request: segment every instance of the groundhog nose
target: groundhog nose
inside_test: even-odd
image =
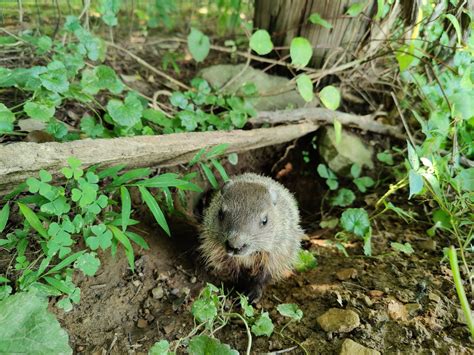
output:
[[[249,245],[245,244],[241,245],[242,246],[237,247],[233,245],[227,240],[225,243],[226,250],[227,254],[231,256],[234,255],[238,255],[242,253],[247,247]]]

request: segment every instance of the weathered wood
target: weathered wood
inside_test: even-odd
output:
[[[200,149],[214,146],[225,143],[230,144],[228,152],[240,152],[291,141],[316,130],[319,126],[314,123],[302,123],[293,125],[246,130],[183,133],[154,136],[146,136],[106,139],[88,139],[62,143],[17,143],[0,146],[0,194],[10,189],[30,176],[36,175],[40,169],[44,169],[54,174],[59,172],[61,168],[67,165],[66,160],[72,156],[76,157],[86,166],[100,164],[104,167],[125,163],[129,168],[158,166],[163,167],[172,166],[188,162]]]
[[[374,121],[373,115],[360,116],[318,107],[319,108],[303,108],[291,110],[270,111],[266,112],[260,111],[256,118],[251,119],[250,122],[256,125],[266,123],[276,124],[297,122],[300,121],[312,122],[320,124],[333,124],[334,120],[338,120],[343,125],[356,127],[362,130],[388,135],[401,139],[406,138],[399,127],[384,124]]]

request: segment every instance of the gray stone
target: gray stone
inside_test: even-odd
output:
[[[374,166],[372,159],[373,153],[373,148],[369,146],[358,136],[342,129],[341,136],[341,140],[338,145],[336,142],[335,131],[333,127],[326,127],[319,142],[319,151],[324,160],[331,170],[338,174],[348,174],[352,165],[356,163],[362,167],[367,167],[372,170]]]
[[[154,299],[159,299],[163,298],[164,294],[164,291],[162,286],[159,286],[153,289],[152,290],[152,294]]]
[[[331,308],[326,312],[322,315],[317,318],[317,321],[322,328],[327,332],[349,332],[358,327],[360,323],[359,315],[355,312],[351,310],[347,310],[335,308]]]
[[[345,339],[343,343],[341,348],[340,355],[380,355],[380,352],[376,350],[368,348],[350,339]]]
[[[254,106],[256,110],[260,111],[277,110],[289,108],[299,108],[305,106],[317,106],[317,100],[315,99],[310,103],[307,104],[296,90],[293,85],[290,85],[290,80],[286,78],[267,74],[260,70],[248,66],[242,74],[241,72],[245,66],[244,64],[234,65],[224,64],[209,67],[202,70],[198,75],[206,80],[214,89],[218,90],[233,78],[237,76],[235,80],[223,89],[223,93],[228,94],[238,93],[242,86],[248,83],[254,83],[257,89],[258,94],[256,98],[250,98],[249,100]]]

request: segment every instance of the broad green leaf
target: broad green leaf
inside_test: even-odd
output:
[[[218,183],[213,173],[209,167],[209,166],[204,163],[200,163],[200,165],[206,177],[210,183],[213,188],[216,189],[219,187]]]
[[[54,116],[55,112],[55,108],[53,104],[47,103],[49,104],[29,101],[24,105],[24,110],[27,115],[32,118],[44,121],[48,121],[52,117]]]
[[[20,211],[25,218],[34,230],[35,229],[44,239],[50,239],[46,230],[43,226],[38,217],[29,207],[23,204],[18,202],[17,204],[18,204]]]
[[[378,160],[388,165],[393,165],[394,163],[392,155],[389,151],[386,151],[382,152],[376,154]]]
[[[13,124],[15,120],[15,115],[2,103],[0,103],[0,134],[12,132],[14,128]]]
[[[15,353],[32,354],[72,354],[73,352],[68,343],[68,334],[63,330],[53,314],[48,311],[48,300],[31,292],[20,292],[6,298],[0,302],[0,353],[11,354]]]
[[[306,102],[310,102],[312,101],[314,97],[313,90],[313,85],[311,80],[308,75],[304,74],[302,74],[296,79],[297,87],[298,91],[303,98]]]
[[[108,102],[107,106],[107,110],[114,122],[122,126],[127,127],[131,127],[138,123],[142,117],[143,107],[140,101],[136,95],[130,92],[123,103],[121,100],[112,99]]]
[[[469,192],[473,192],[474,190],[474,167],[472,167],[467,169],[463,169],[455,178],[455,180],[458,184],[460,189],[463,191]],[[1,227],[0,230],[1,232]]]
[[[222,343],[217,339],[204,335],[200,335],[198,336],[194,336],[189,342],[188,351],[189,349],[189,354],[196,355],[238,355],[239,353],[228,345]]]
[[[342,214],[340,221],[341,225],[345,231],[353,233],[360,237],[364,237],[370,229],[370,223],[368,215],[365,209],[361,208],[351,208],[345,210]]]
[[[409,142],[407,142],[408,154],[408,159],[410,163],[412,169],[416,171],[419,169],[420,165],[419,159],[415,149]]]
[[[290,55],[292,60],[292,64],[298,67],[305,67],[309,62],[311,58],[313,53],[313,49],[310,42],[305,38],[301,37],[297,37],[292,39],[290,47]]]
[[[415,48],[413,45],[407,46],[409,45],[405,45],[398,48],[400,49],[396,51],[396,58],[399,65],[400,71],[401,72],[405,71],[410,65],[414,63],[415,58],[414,53]]]
[[[321,17],[319,13],[312,13],[309,18],[310,22],[314,24],[319,25],[327,29],[332,29],[333,26],[327,21]]]
[[[367,2],[358,2],[360,3],[355,3],[350,6],[346,12],[346,15],[353,17],[357,16],[364,10],[367,5]]]
[[[78,257],[78,258],[75,262],[74,267],[80,270],[87,276],[94,276],[99,268],[100,266],[100,260],[97,258],[96,253],[92,252],[90,253],[85,253]]]
[[[384,5],[384,0],[377,0],[377,12],[374,18],[376,21],[380,19],[381,19],[382,15],[383,15]]]
[[[187,38],[188,48],[193,58],[198,62],[202,62],[208,55],[210,48],[210,42],[209,37],[205,35],[200,31],[194,28],[191,28],[191,31]]]
[[[263,312],[260,316],[252,326],[251,329],[253,334],[257,336],[261,336],[266,335],[264,336],[270,337],[273,332],[274,327],[272,321],[269,316],[268,312]]]
[[[335,135],[335,141],[336,145],[339,145],[341,141],[342,133],[342,126],[341,122],[336,119],[335,118],[333,123]]]
[[[173,124],[173,122],[171,118],[166,117],[164,113],[163,112],[151,109],[145,109],[143,112],[143,118],[153,123],[163,127],[166,128],[171,128]]]
[[[139,186],[139,190],[144,201],[145,202],[152,213],[154,217],[157,222],[168,235],[170,236],[170,232],[168,224],[163,213],[156,200],[152,195],[145,187]]]
[[[321,228],[325,228],[334,229],[339,223],[339,219],[337,218],[329,218],[331,219],[323,220],[319,223],[319,225]]]
[[[324,106],[331,110],[335,110],[339,107],[341,98],[340,94],[338,89],[333,86],[330,85],[325,87],[320,91],[319,96]]]
[[[393,249],[396,251],[402,252],[408,255],[414,253],[414,249],[412,247],[410,243],[401,244],[401,243],[396,242],[392,242],[391,245],[392,249]]]
[[[100,0],[99,4],[99,11],[102,15],[101,19],[102,17],[103,22],[109,26],[115,26],[118,24],[117,15],[120,9],[121,4],[123,0]]]
[[[47,67],[48,71],[40,75],[40,79],[43,86],[47,89],[53,92],[58,93],[62,93],[66,92],[69,88],[69,82],[67,76],[67,71],[63,63],[59,61],[52,61]]]
[[[97,123],[96,119],[95,118],[88,115],[86,115],[81,119],[80,123],[80,127],[83,132],[89,137],[92,138],[103,137],[104,135],[105,129],[103,125]]]
[[[215,303],[210,299],[204,298],[200,298],[193,303],[191,311],[195,319],[200,323],[205,322],[212,321],[217,315],[217,309]]]
[[[354,201],[356,197],[354,193],[349,189],[345,188],[340,188],[342,189],[339,189],[337,194],[331,201],[331,205],[334,206],[346,207],[352,204]]]
[[[273,44],[271,38],[269,34],[266,30],[258,30],[251,36],[249,44],[250,48],[256,52],[260,55],[265,55],[271,52],[273,48]]]
[[[227,158],[230,164],[235,166],[236,165],[238,164],[238,154],[236,153],[232,153],[230,154],[229,154]]]
[[[466,121],[467,121],[474,117],[474,90],[464,90],[461,92],[459,92],[453,95],[449,96],[449,99],[452,104],[453,108],[453,115],[461,118]]]
[[[353,178],[358,178],[360,176],[361,170],[362,170],[360,165],[358,164],[353,164],[351,167],[351,171],[350,171]]]
[[[303,313],[301,309],[295,304],[291,303],[287,303],[285,304],[281,304],[277,306],[277,309],[280,314],[286,317],[288,317],[298,321],[302,319],[303,315]]]
[[[10,207],[8,203],[6,203],[0,211],[0,234],[4,230],[8,221],[9,216],[10,212]]]
[[[100,223],[102,224],[95,225],[91,227],[91,231],[93,234],[86,239],[86,243],[92,250],[96,250],[100,247],[102,250],[106,250],[111,246],[112,240],[112,234],[110,230],[107,230],[106,224]]]
[[[169,350],[170,346],[169,342],[166,340],[159,340],[161,341],[155,343],[150,349],[148,355],[168,355]]]
[[[354,179],[354,182],[358,188],[360,192],[364,193],[366,192],[368,187],[372,187],[375,183],[373,179],[369,177],[365,176],[363,177],[361,177]]]
[[[128,190],[125,186],[121,186],[121,200],[122,204],[121,208],[122,226],[122,231],[125,231],[127,229],[130,218],[131,212],[131,199],[130,194]]]
[[[245,316],[248,317],[253,317],[254,315],[254,310],[253,306],[249,304],[248,299],[245,295],[240,295],[240,304]]]
[[[409,172],[409,199],[414,195],[415,195],[422,191],[424,183],[423,180],[422,176],[415,171],[415,170],[411,169]]]
[[[306,250],[301,250],[298,255],[298,259],[296,263],[295,264],[295,268],[298,272],[302,272],[313,269],[317,266],[317,262],[315,257],[310,251]]]
[[[320,164],[322,163],[318,164],[317,171],[320,177],[321,177],[326,179],[330,177],[328,169],[325,164]]]
[[[458,47],[459,46],[461,46],[462,36],[462,32],[461,27],[457,19],[454,15],[450,14],[445,14],[445,16],[451,23],[455,29],[457,36]]]

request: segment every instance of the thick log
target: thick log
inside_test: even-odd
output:
[[[228,152],[240,152],[288,142],[317,130],[318,125],[314,123],[299,123],[301,124],[246,130],[199,132],[174,134],[154,136],[146,136],[106,139],[87,139],[62,143],[29,143],[23,142],[0,146],[0,194],[9,190],[29,177],[37,175],[38,171],[43,169],[57,175],[61,168],[67,165],[67,159],[72,156],[76,157],[86,166],[100,164],[104,167],[126,163],[128,168],[143,167],[164,167],[173,166],[188,162],[201,148],[208,148],[225,143],[229,144]]]

